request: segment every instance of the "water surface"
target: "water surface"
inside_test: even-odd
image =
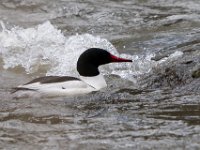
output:
[[[74,150],[85,149],[131,149],[200,149],[200,77],[200,4],[199,0],[156,0],[120,0],[116,1],[110,0],[99,1],[63,0],[54,1],[50,0],[16,0],[12,1],[2,0],[0,4],[0,72],[0,149],[70,149]],[[37,77],[47,75],[67,75],[78,76],[75,66],[79,55],[86,49],[91,47],[97,47],[106,49],[112,53],[127,58],[133,59],[133,63],[111,64],[100,68],[108,83],[108,88],[101,91],[80,96],[45,98],[34,97],[21,99],[15,99],[10,93],[11,88]]]

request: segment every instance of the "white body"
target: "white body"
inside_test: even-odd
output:
[[[82,80],[73,80],[62,82],[48,83],[44,83],[42,84],[39,82],[32,83],[18,86],[19,88],[23,88],[30,89],[29,93],[40,93],[41,95],[50,96],[57,96],[76,95],[89,93],[93,91],[97,91],[101,89],[106,87],[107,85],[103,76],[101,75],[97,75],[99,76],[91,77],[86,77],[80,76],[80,79]],[[23,91],[26,92],[27,94],[27,91]]]

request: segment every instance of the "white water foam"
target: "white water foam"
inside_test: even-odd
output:
[[[2,22],[2,30],[0,33],[0,57],[2,57],[4,69],[13,68],[17,66],[21,66],[25,69],[26,73],[32,73],[36,72],[40,69],[46,69],[46,75],[67,75],[78,76],[76,69],[76,63],[81,53],[87,49],[93,47],[101,48],[107,50],[113,54],[126,58],[132,59],[134,63],[117,63],[108,65],[101,67],[101,71],[105,74],[116,74],[122,76],[120,77],[129,78],[136,75],[146,73],[150,71],[157,63],[157,62],[151,60],[152,54],[146,56],[142,56],[123,54],[119,55],[115,48],[108,40],[88,34],[76,35],[68,37],[64,36],[61,31],[56,28],[48,21],[35,27],[25,29],[19,27],[15,27],[9,30],[5,26]]]
[[[105,39],[99,38],[100,37],[95,37],[89,34],[78,35],[66,37],[62,34],[60,30],[56,29],[50,22],[46,22],[36,27],[30,28],[25,29],[17,27],[8,30],[4,28],[0,35],[0,47],[1,45],[0,53],[3,59],[4,65],[4,69],[13,68],[17,66],[23,67],[27,73],[32,73],[37,71],[40,67],[48,65],[47,75],[64,75],[68,74],[73,75],[77,75],[76,68],[76,63],[80,54],[88,48],[93,47],[97,47],[106,49],[113,53],[117,53],[116,49],[112,45],[112,44]]]

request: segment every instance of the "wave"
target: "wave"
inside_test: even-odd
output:
[[[89,34],[78,34],[68,37],[64,36],[62,32],[51,24],[49,21],[48,21],[34,27],[26,28],[26,29],[19,27],[14,27],[10,29],[6,29],[5,25],[1,21],[2,30],[0,33],[0,56],[3,61],[3,68],[6,69],[10,68],[14,68],[18,66],[23,67],[26,73],[33,73],[39,70],[45,70],[46,75],[69,75],[78,76],[76,69],[76,63],[80,54],[84,51],[89,48],[94,47],[105,49],[114,54],[123,57],[128,58],[133,60],[133,63],[110,64],[105,66],[101,67],[101,71],[105,74],[116,74],[122,77],[126,78],[151,71],[152,67],[156,67],[155,66],[160,63],[150,59],[155,55],[153,54],[148,54],[144,56],[124,54],[119,54],[116,49],[107,39],[96,36]],[[159,61],[163,63],[163,60]]]

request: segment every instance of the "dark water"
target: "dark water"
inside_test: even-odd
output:
[[[106,0],[102,1],[62,0],[57,1],[49,0],[11,0],[1,0],[0,5],[1,32],[0,37],[0,119],[0,149],[78,149],[112,149],[116,150],[121,149],[181,149],[196,150],[200,149],[200,37],[200,0],[194,0],[124,0]],[[82,96],[51,98],[38,98],[14,99],[9,92],[11,88],[39,76],[44,75],[51,69],[50,62],[34,63],[34,59],[38,60],[41,55],[49,57],[48,50],[51,43],[56,50],[62,49],[63,42],[70,49],[77,48],[76,43],[69,46],[71,42],[65,42],[77,33],[81,35],[78,39],[89,37],[81,34],[89,33],[90,37],[86,46],[98,45],[98,41],[95,36],[107,39],[120,53],[124,53],[135,59],[135,65],[130,66],[126,65],[115,67],[116,72],[106,68],[103,69],[108,83],[108,88],[101,91]],[[32,59],[28,59],[25,53],[38,54]],[[47,21],[51,22],[39,30],[37,26]],[[43,37],[43,32],[51,32],[53,37]],[[35,43],[29,36],[41,38]],[[52,61],[55,65],[62,68],[61,62]],[[17,53],[22,55],[20,63]],[[56,67],[50,72],[57,73]],[[25,38],[29,40],[23,46]],[[65,35],[60,35],[59,30]],[[62,53],[54,56],[62,56]],[[151,59],[146,59],[151,55]],[[124,73],[129,75],[124,77]],[[41,48],[44,53],[40,52]]]

